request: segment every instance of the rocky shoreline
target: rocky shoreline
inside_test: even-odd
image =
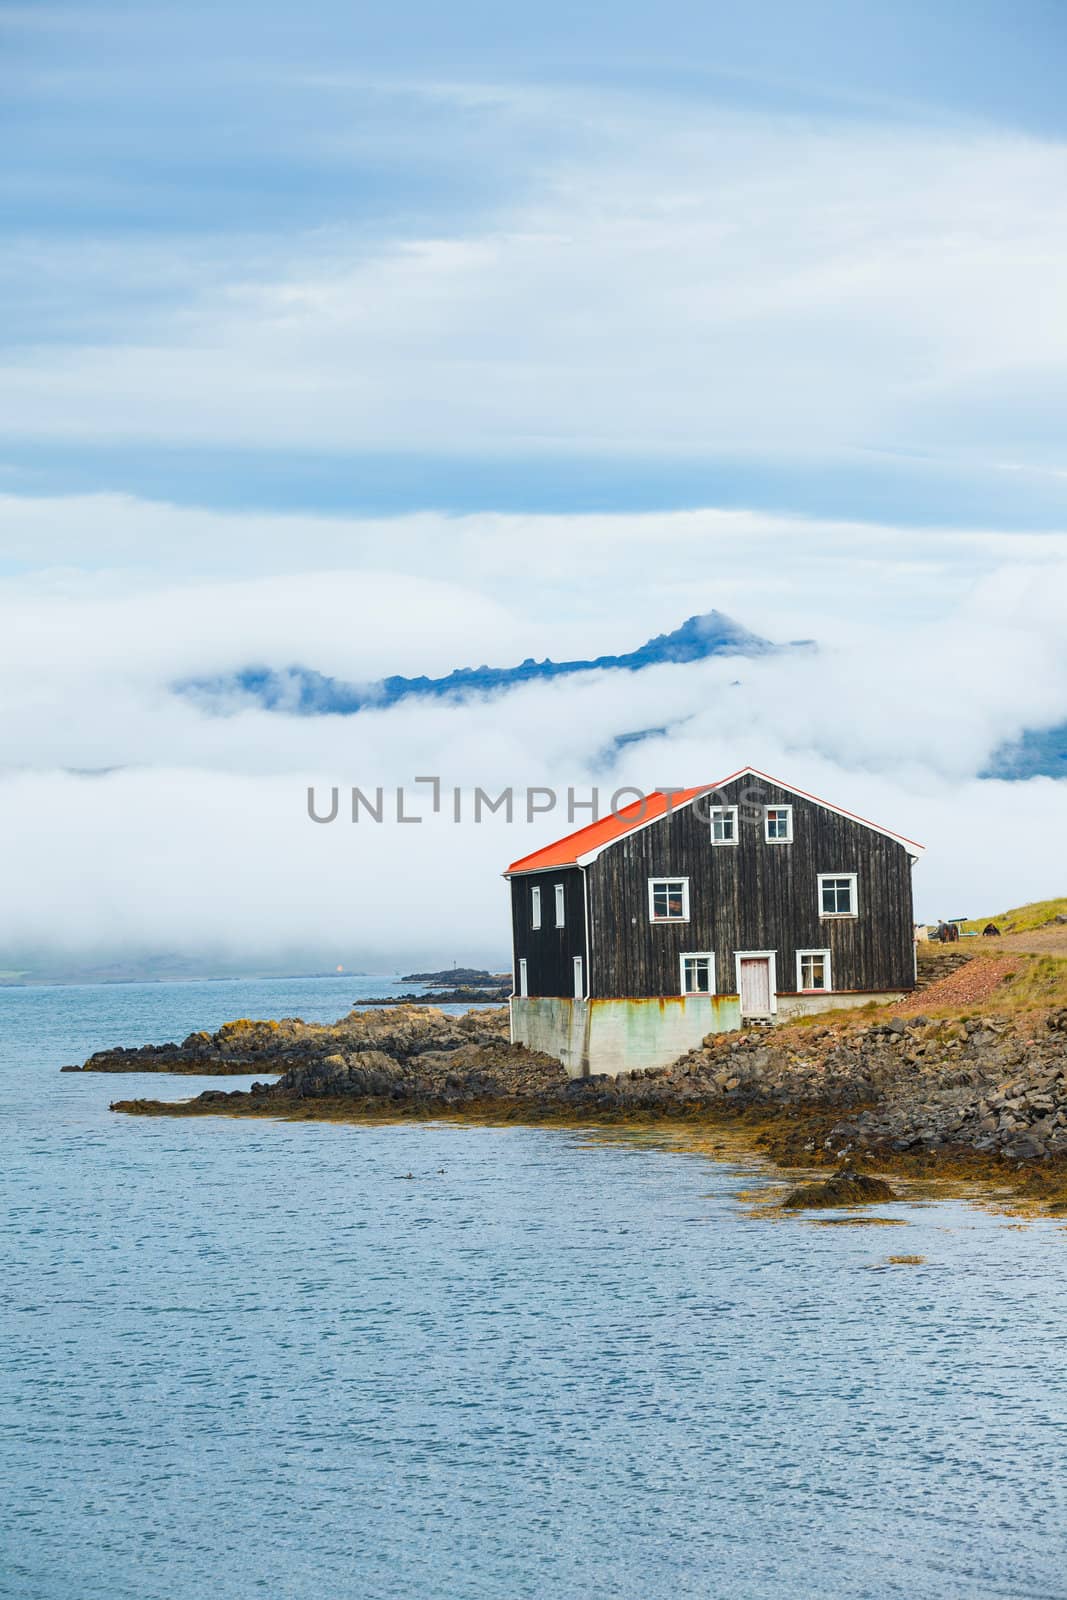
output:
[[[432,1050],[447,1052],[471,1041],[490,1048],[508,1039],[508,1014],[505,1007],[489,1007],[452,1017],[421,1003],[404,1003],[366,1014],[356,1009],[334,1024],[307,1023],[295,1017],[271,1021],[240,1019],[225,1024],[214,1033],[195,1031],[179,1043],[111,1048],[94,1053],[84,1064],[63,1066],[62,1072],[141,1073],[151,1072],[208,1076],[248,1074],[258,1072],[285,1074],[340,1054],[379,1051],[401,1062]]]
[[[459,1004],[470,1006],[476,1004],[496,1006],[507,1002],[510,996],[510,987],[481,988],[476,986],[461,986],[457,988],[423,992],[413,991],[391,996],[362,998],[358,1001],[359,1008],[374,1007],[394,1007],[400,1005],[433,1005],[437,1006]]]
[[[113,1110],[145,1115],[191,1116],[217,1113],[344,1120],[459,1116],[498,1121],[585,1123],[668,1121],[745,1127],[756,1145],[782,1164],[867,1166],[909,1172],[995,1176],[1022,1190],[1067,1198],[1067,1009],[1041,1016],[891,1017],[865,1024],[847,1020],[715,1036],[671,1066],[612,1078],[569,1079],[555,1060],[508,1043],[505,1008],[448,1016],[430,1009],[403,1006],[368,1014],[357,1012],[329,1027],[294,1022],[229,1024],[214,1035],[194,1034],[181,1045],[100,1053],[83,1070],[280,1073],[276,1082],[256,1082],[249,1091],[209,1090],[187,1102],[115,1101]]]

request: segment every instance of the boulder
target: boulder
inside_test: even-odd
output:
[[[807,1209],[830,1208],[893,1201],[900,1198],[887,1182],[847,1167],[841,1169],[828,1179],[802,1186],[792,1191],[782,1203],[786,1209]]]

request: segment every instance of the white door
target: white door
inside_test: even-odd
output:
[[[574,998],[579,999],[584,997],[583,960],[581,956],[573,958],[573,978]]]
[[[740,999],[742,1016],[758,1017],[772,1015],[771,960],[770,956],[742,956],[739,961],[740,975]]]

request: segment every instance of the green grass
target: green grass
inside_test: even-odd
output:
[[[1052,1009],[1067,1006],[1067,959],[1044,955],[1026,957],[1017,975],[1004,979],[995,1002],[989,1001],[985,1009],[1005,1011]]]
[[[992,921],[1005,933],[1030,931],[1050,922],[1056,915],[1067,915],[1067,896],[1033,903],[994,915],[973,919],[962,924],[963,930],[980,933],[986,924]]]

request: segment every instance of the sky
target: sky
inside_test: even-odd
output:
[[[640,5],[283,5],[266,1],[0,6],[0,652],[1,816],[10,841],[0,966],[174,955],[217,964],[394,967],[507,959],[506,862],[567,829],[566,822],[317,827],[306,818],[307,785],[395,786],[429,772],[456,786],[702,783],[750,762],[929,845],[915,880],[920,915],[984,914],[1065,890],[1049,835],[1062,836],[1066,786],[1047,778],[1005,786],[976,776],[1001,742],[1067,720],[1067,295],[1066,9],[1058,0]],[[354,680],[623,651],[714,607],[772,639],[816,638],[818,653],[590,676],[458,705],[405,705],[348,719],[212,710],[174,692],[182,678],[293,663]],[[666,735],[606,756],[618,735],[663,725]]]

